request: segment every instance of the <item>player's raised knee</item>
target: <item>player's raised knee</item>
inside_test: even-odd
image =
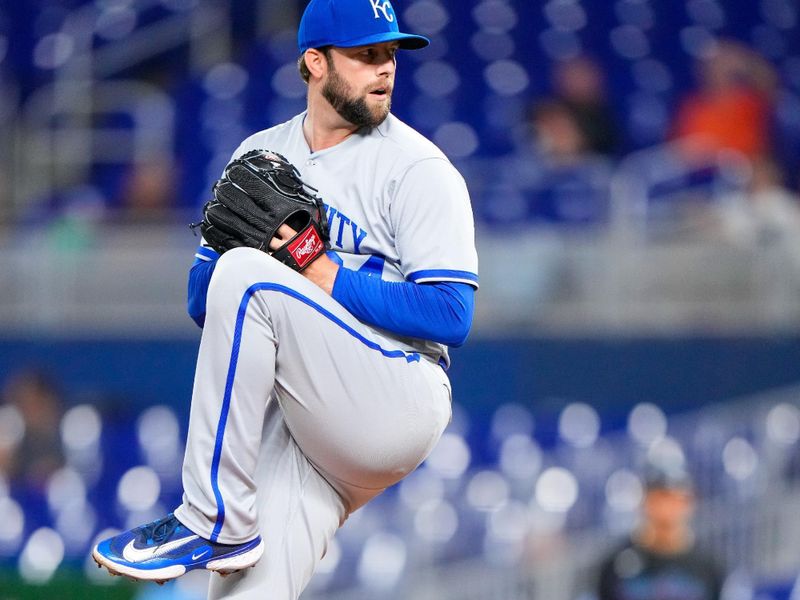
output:
[[[226,252],[219,258],[210,283],[208,293],[208,309],[212,309],[219,299],[226,303],[232,295],[240,297],[248,287],[256,283],[268,281],[273,281],[280,276],[280,269],[287,269],[273,258],[262,251],[251,248],[242,247],[233,249]]]
[[[254,248],[244,247],[239,247],[227,251],[219,258],[216,269],[216,273],[221,270],[224,272],[233,268],[239,269],[241,265],[246,265],[250,263],[258,264],[260,262],[265,262],[272,257],[261,251]]]
[[[292,271],[268,254],[260,250],[244,247],[228,250],[219,259],[215,272],[215,278],[219,272],[221,278],[233,278],[257,281],[280,279],[287,273]]]

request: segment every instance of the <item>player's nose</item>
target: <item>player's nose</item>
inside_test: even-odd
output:
[[[396,67],[396,63],[395,59],[393,55],[384,55],[377,66],[377,75],[381,77],[391,76],[395,73]]]

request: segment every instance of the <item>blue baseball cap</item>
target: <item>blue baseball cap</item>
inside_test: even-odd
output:
[[[298,31],[298,45],[301,53],[310,48],[319,48],[325,46],[350,47],[393,41],[398,41],[402,49],[421,49],[431,42],[427,37],[400,32],[395,12],[389,0],[311,0],[304,11]]]

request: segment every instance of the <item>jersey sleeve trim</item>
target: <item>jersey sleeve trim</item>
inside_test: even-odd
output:
[[[203,246],[199,246],[195,254],[195,257],[201,260],[206,261],[212,261],[217,259],[220,255],[215,251],[210,248]]]
[[[479,280],[478,275],[467,271],[438,269],[422,270],[410,274],[405,278],[409,281],[416,283],[424,283],[442,281],[450,281],[466,283],[478,288]]]

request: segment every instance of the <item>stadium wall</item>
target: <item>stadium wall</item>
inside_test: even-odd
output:
[[[558,413],[568,401],[580,400],[592,404],[602,416],[604,427],[616,427],[638,401],[655,402],[669,414],[800,381],[800,335],[779,336],[654,338],[638,337],[475,339],[452,352],[453,365],[450,371],[455,399],[474,416],[489,415],[501,402],[517,402],[530,406],[537,420],[537,436],[553,434]],[[181,414],[188,414],[194,366],[198,347],[198,340],[126,339],[19,338],[0,339],[0,385],[11,374],[25,368],[41,368],[61,386],[68,404],[91,401],[109,409],[124,408],[136,412],[155,404],[168,404]]]

